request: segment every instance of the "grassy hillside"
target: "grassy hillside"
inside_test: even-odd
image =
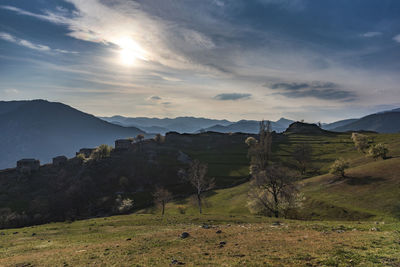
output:
[[[174,259],[188,266],[394,266],[400,262],[400,246],[399,223],[380,223],[362,222],[358,223],[344,222],[308,222],[281,220],[279,224],[268,218],[240,216],[167,216],[163,219],[157,215],[134,215],[108,217],[68,223],[56,223],[26,228],[5,230],[1,232],[0,245],[0,266],[169,266]],[[185,239],[180,238],[181,232],[187,232],[191,235]],[[208,229],[201,226],[205,223],[209,225]],[[220,229],[222,233],[215,233]]]

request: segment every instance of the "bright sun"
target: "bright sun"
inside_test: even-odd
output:
[[[139,59],[143,60],[147,60],[145,56],[146,52],[141,48],[139,44],[129,37],[122,37],[117,43],[120,48],[119,54],[119,58],[121,63],[126,66],[130,66],[134,65],[137,61]]]

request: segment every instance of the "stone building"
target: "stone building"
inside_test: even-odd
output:
[[[115,141],[115,149],[118,150],[130,149],[131,148],[133,143],[131,139],[119,139]]]
[[[68,160],[66,156],[56,156],[58,157],[54,157],[52,161],[53,163],[53,165],[58,166],[64,165],[67,161]]]
[[[40,167],[40,161],[35,159],[22,159],[18,161],[17,162],[17,170],[22,173],[30,173],[34,171],[38,171]]]

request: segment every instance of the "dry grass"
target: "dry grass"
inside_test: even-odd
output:
[[[380,266],[400,264],[400,235],[395,229],[399,224],[380,224],[381,231],[369,231],[375,224],[370,222],[350,223],[284,221],[279,225],[274,225],[272,219],[252,217],[241,217],[215,218],[211,216],[195,217],[175,216],[162,220],[156,215],[129,215],[84,221],[67,224],[60,223],[35,227],[4,231],[0,243],[0,266],[169,266],[174,258],[188,266],[372,266]],[[201,228],[202,222],[210,222],[215,224],[208,229]],[[178,236],[186,230],[191,236],[183,240]],[[227,245],[219,246],[223,240]],[[18,230],[19,234],[12,234]],[[245,221],[254,221],[246,224]],[[221,230],[220,234],[215,232]],[[33,231],[36,235],[32,236]]]

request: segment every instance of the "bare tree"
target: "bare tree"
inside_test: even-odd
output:
[[[285,213],[289,210],[295,208],[299,205],[299,192],[295,184],[297,177],[295,173],[284,167],[277,165],[270,165],[264,170],[254,174],[250,186],[248,206],[252,212],[261,213],[278,217]]]
[[[260,121],[259,141],[252,137],[247,138],[245,142],[249,146],[248,155],[250,158],[250,162],[251,166],[250,169],[254,171],[261,171],[266,169],[271,158],[272,137],[271,128],[270,122]]]
[[[204,192],[205,192],[213,188],[215,185],[214,179],[211,179],[206,176],[208,169],[207,165],[202,163],[198,160],[194,160],[190,165],[187,176],[186,177],[191,184],[196,190],[196,194],[197,202],[200,215],[202,212],[202,200]]]
[[[251,160],[250,171],[252,178],[250,186],[248,205],[251,211],[256,212],[261,212],[278,217],[279,217],[281,213],[293,207],[297,199],[298,193],[297,189],[294,184],[296,177],[289,169],[276,165],[271,165],[270,161],[271,159],[272,136],[270,124],[271,123],[262,121],[260,124],[259,141],[252,137],[246,138],[246,143],[249,147],[248,154]]]
[[[305,174],[307,169],[311,162],[312,158],[312,147],[310,144],[306,143],[302,143],[296,146],[295,147],[293,153],[293,157],[299,165],[301,174],[303,175]]]
[[[156,205],[161,207],[162,211],[162,215],[164,215],[165,211],[165,205],[172,199],[172,195],[169,191],[164,188],[160,187],[156,187],[156,188],[153,194],[154,201]]]

